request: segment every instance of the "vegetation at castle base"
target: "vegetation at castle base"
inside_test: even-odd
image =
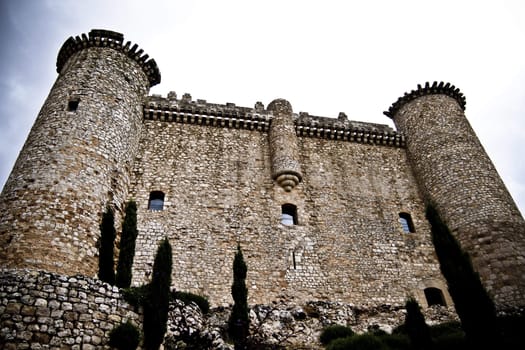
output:
[[[233,264],[233,283],[231,289],[231,291],[234,303],[228,323],[228,332],[230,337],[234,342],[236,350],[242,349],[246,349],[246,342],[249,332],[249,312],[247,299],[248,295],[248,291],[245,282],[247,274],[247,267],[243,257],[242,251],[240,245],[238,245]]]
[[[168,312],[169,306],[172,265],[172,252],[171,245],[166,237],[160,244],[157,251],[154,262],[152,276],[152,280],[147,289],[147,295],[143,302],[144,316],[144,350],[158,350],[161,344],[167,329]]]
[[[187,305],[193,302],[198,306],[203,314],[208,314],[210,307],[209,302],[206,297],[199,295],[187,292],[177,291],[172,291],[170,295],[171,300],[179,300],[183,302],[183,303]]]
[[[430,349],[432,345],[432,341],[430,331],[428,326],[425,321],[423,314],[421,312],[420,307],[416,300],[410,297],[405,304],[406,311],[405,324],[405,330],[410,340],[413,349],[417,350],[421,350]]]
[[[129,304],[133,306],[137,309],[144,304],[145,301],[149,294],[148,295],[149,288],[149,284],[140,286],[123,289],[121,291],[123,297]]]
[[[137,327],[129,322],[121,324],[110,331],[109,338],[109,345],[114,348],[121,350],[134,350],[137,348],[140,341],[140,333]]]
[[[332,325],[323,329],[320,335],[319,339],[322,345],[327,345],[332,341],[339,338],[343,338],[352,336],[354,334],[353,330],[349,327],[344,326],[340,325]]]
[[[99,251],[99,264],[98,277],[99,279],[112,285],[115,283],[114,264],[114,241],[116,236],[116,232],[114,226],[114,214],[112,209],[108,207],[102,216],[102,220],[100,226],[100,234],[101,232]]]
[[[474,270],[469,255],[461,250],[460,245],[440,217],[434,206],[428,205],[426,215],[431,225],[432,238],[440,266],[441,271],[447,282],[449,292],[454,302],[456,311],[459,317],[468,342],[476,348],[496,348],[502,344],[498,329],[495,307],[483,286],[478,275]]]
[[[132,268],[135,252],[135,244],[138,233],[137,228],[137,207],[134,201],[130,200],[126,206],[125,216],[123,222],[119,256],[117,266],[116,280],[115,282],[118,287],[123,288],[127,288],[131,286],[132,272]]]
[[[386,344],[382,341],[380,337],[372,334],[363,334],[361,335],[356,335],[348,337],[335,339],[325,348],[328,350],[389,350]]]
[[[392,334],[389,334],[380,330],[373,330],[360,335],[355,334],[350,336],[335,337],[325,344],[327,350],[361,350],[370,349],[393,350],[462,350],[474,349],[466,346],[466,342],[464,334],[459,323],[454,322],[436,325],[428,327],[429,337],[422,346],[421,341],[415,341],[407,333],[407,327],[406,323],[396,328]],[[322,333],[334,326],[328,326]],[[408,328],[412,327],[409,324]]]

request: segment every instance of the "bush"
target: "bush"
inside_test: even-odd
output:
[[[114,227],[114,217],[113,210],[108,207],[102,216],[102,220],[100,226],[100,230],[101,236],[100,236],[99,259],[99,266],[98,275],[99,279],[112,285],[115,283],[114,262],[114,242],[116,235],[116,231]]]
[[[172,265],[172,250],[169,242],[166,237],[158,247],[153,266],[152,280],[147,289],[148,293],[147,297],[144,302],[144,315],[143,313],[144,322],[143,326],[144,330],[144,350],[157,350],[162,343],[167,329],[167,324],[170,292]]]
[[[125,215],[122,227],[122,231],[119,256],[117,266],[117,272],[115,282],[118,287],[123,288],[127,288],[131,285],[132,273],[132,268],[135,252],[136,239],[138,234],[137,227],[137,216],[136,218],[137,207],[135,201],[129,201],[126,207]]]
[[[411,298],[406,301],[405,307],[406,309],[405,325],[405,329],[412,345],[413,349],[430,349],[432,345],[432,341],[430,331],[428,326],[425,321],[423,314],[421,312],[420,307],[416,300]]]
[[[229,335],[234,342],[236,350],[237,349],[243,348],[249,333],[249,312],[247,299],[248,295],[248,292],[245,281],[247,274],[247,267],[245,263],[240,245],[238,245],[233,264],[233,283],[231,288],[231,292],[234,302],[228,323],[228,331]]]
[[[170,296],[172,300],[176,299],[182,301],[185,305],[189,304],[193,302],[198,305],[203,314],[208,314],[210,306],[209,302],[206,297],[191,293],[190,292],[172,291]]]
[[[459,243],[433,206],[429,205],[426,212],[426,216],[431,225],[432,239],[442,274],[447,281],[448,288],[467,339],[476,348],[496,348],[501,346],[501,338],[497,328],[496,310],[493,303],[481,282],[479,276],[472,265],[469,255],[463,251]]]
[[[321,333],[319,339],[322,344],[326,345],[336,339],[349,337],[355,334],[352,329],[348,327],[340,325],[332,325],[325,328]]]
[[[446,322],[439,324],[434,325],[429,327],[431,335],[433,338],[437,338],[442,336],[451,334],[456,333],[464,333],[459,322],[455,321],[448,321],[450,322]]]
[[[381,339],[379,336],[368,334],[363,334],[361,335],[356,335],[344,338],[336,339],[329,343],[325,350],[387,350],[389,349]]]
[[[142,286],[123,289],[121,292],[124,299],[131,305],[137,308],[143,305],[148,296],[148,289],[149,285],[142,285]]]
[[[137,327],[128,321],[119,325],[111,330],[109,336],[109,345],[120,350],[132,350],[136,349],[139,343],[140,339],[140,333]]]
[[[438,336],[434,338],[434,350],[466,350],[471,348],[467,342],[463,331],[451,331],[447,333],[443,333]]]
[[[391,350],[403,350],[410,349],[410,341],[407,335],[401,334],[385,334],[379,336],[382,341],[386,346],[387,344],[387,348]]]

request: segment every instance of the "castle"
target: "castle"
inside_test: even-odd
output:
[[[425,220],[425,204],[432,201],[471,259],[500,311],[525,306],[525,223],[515,204],[464,115],[465,98],[456,87],[442,83],[426,84],[400,98],[384,113],[394,121],[397,131],[387,126],[348,120],[344,113],[335,119],[294,112],[290,103],[280,98],[265,106],[258,101],[253,108],[191,99],[190,95],[147,96],[151,87],[161,82],[156,62],[117,32],[93,29],[89,34],[69,38],[59,51],[57,62],[58,77],[39,114],[0,197],[0,268],[38,270],[68,275],[97,276],[100,216],[108,204],[115,210],[119,223],[127,201],[133,198],[138,204],[138,235],[133,270],[133,285],[148,282],[158,241],[167,236],[173,248],[173,287],[208,296],[213,305],[230,305],[231,266],[237,243],[241,244],[248,267],[249,303],[268,303],[283,296],[297,300],[335,300],[360,305],[401,304],[412,294],[423,305],[452,304],[432,246],[429,223]]]

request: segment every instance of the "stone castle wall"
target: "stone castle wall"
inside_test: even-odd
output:
[[[170,93],[167,97],[147,96],[150,87],[161,81],[156,63],[123,39],[123,34],[95,29],[85,36],[68,39],[58,54],[57,69],[59,75],[0,196],[0,267],[27,268],[27,275],[2,272],[0,284],[3,340],[27,344],[61,342],[74,346],[84,343],[96,348],[110,326],[125,318],[137,319],[120,304],[118,292],[86,277],[67,277],[49,274],[94,276],[97,270],[100,215],[107,205],[115,209],[118,228],[126,200],[134,199],[138,205],[138,237],[133,273],[133,285],[148,283],[158,242],[166,235],[173,248],[173,288],[208,296],[213,306],[231,305],[232,263],[237,244],[241,244],[248,267],[249,304],[269,304],[277,300],[296,305],[325,300],[373,309],[382,305],[402,305],[408,296],[415,296],[422,306],[427,306],[424,288],[440,288],[448,305],[452,304],[436,260],[424,211],[426,203],[432,201],[471,256],[499,309],[524,306],[525,223],[463,114],[465,102],[461,92],[448,84],[421,87],[397,100],[386,114],[395,120],[399,133],[384,125],[349,121],[344,114],[334,119],[293,112],[290,103],[279,98],[265,107],[259,102],[252,108],[213,104]],[[155,191],[163,194],[163,210],[149,209],[150,196]],[[280,219],[284,207],[296,222],[286,226]],[[400,214],[414,222],[406,233],[399,221]]]
[[[128,321],[142,328],[142,318],[133,308],[123,300],[118,289],[100,281],[81,276],[67,276],[30,270],[15,270],[1,269],[0,274],[0,348],[8,350],[21,349],[108,349],[109,332],[115,327]]]
[[[117,33],[92,31],[89,38],[75,40],[71,38],[62,47],[57,60],[58,77],[45,102],[0,196],[0,262],[3,266],[32,268],[64,273],[94,276],[98,270],[97,246],[101,213],[107,205],[120,209],[128,197],[129,171],[137,148],[142,126],[142,101],[149,91],[150,81],[146,71],[136,60],[129,57],[129,51],[123,47],[122,35]]]
[[[464,114],[465,99],[456,88],[434,83],[411,93],[405,97],[406,101],[394,105],[395,112],[391,115],[400,131],[407,136],[407,155],[425,197],[434,204],[449,227],[469,255],[485,286],[494,299],[499,308],[511,309],[517,305],[525,305],[525,223],[517,207],[496,170],[475,134]]]
[[[429,227],[424,217],[424,207],[403,148],[383,141],[372,141],[370,134],[386,135],[393,132],[389,127],[362,123],[357,129],[361,136],[346,140],[339,136],[330,137],[328,130],[351,130],[351,122],[341,119],[339,127],[316,125],[322,118],[294,115],[297,130],[295,158],[302,171],[302,182],[289,192],[283,189],[272,175],[272,156],[269,133],[273,113],[263,110],[246,112],[236,119],[247,120],[250,113],[256,114],[259,126],[253,128],[229,127],[231,117],[221,117],[223,124],[217,124],[212,112],[197,111],[196,104],[181,100],[152,98],[150,106],[155,112],[147,112],[140,149],[133,171],[131,195],[138,203],[139,234],[134,269],[134,284],[148,281],[157,244],[166,235],[173,247],[174,262],[173,284],[176,289],[207,295],[215,306],[231,304],[232,262],[237,243],[241,244],[248,267],[248,286],[250,303],[268,303],[284,295],[298,300],[327,299],[361,304],[402,303],[410,295],[416,295],[424,305],[423,289],[431,286],[446,290],[431,244]],[[288,202],[297,206],[298,225],[281,225],[281,206]],[[164,211],[148,210],[148,198],[151,191],[162,191],[165,195]],[[416,229],[416,233],[404,233],[399,222],[400,212],[411,213]],[[159,105],[169,103],[180,112],[158,112]],[[326,133],[325,138],[314,135],[317,128]],[[307,137],[310,128],[314,137]]]

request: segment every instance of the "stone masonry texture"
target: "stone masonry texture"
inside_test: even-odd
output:
[[[232,263],[237,244],[241,244],[248,267],[249,304],[269,304],[280,299],[300,306],[307,302],[324,301],[367,308],[389,305],[399,309],[410,295],[415,297],[424,308],[429,305],[424,293],[426,288],[440,289],[445,305],[452,306],[434,251],[424,209],[433,202],[472,259],[499,311],[514,310],[525,307],[525,222],[464,115],[465,99],[458,89],[448,84],[425,85],[398,99],[385,114],[393,119],[399,131],[383,125],[348,120],[342,112],[336,119],[294,112],[291,104],[283,99],[272,100],[266,109],[260,101],[252,107],[239,107],[232,103],[216,104],[171,92],[167,97],[148,95],[150,87],[160,82],[160,74],[155,62],[116,31],[93,30],[88,34],[66,40],[57,58],[58,77],[39,114],[0,197],[0,267],[7,271],[28,271],[28,276],[51,273],[88,279],[97,275],[100,216],[107,206],[115,209],[117,231],[120,227],[126,201],[135,200],[138,206],[138,232],[132,282],[135,286],[150,282],[155,251],[161,239],[168,237],[173,249],[172,288],[208,296],[213,307],[231,306]],[[3,310],[16,319],[22,317],[23,302],[15,301],[20,308],[3,299]],[[296,208],[296,221],[292,226],[281,221],[283,206]],[[411,232],[405,232],[399,216],[410,219]],[[49,289],[39,303],[52,302]],[[149,207],[152,193],[157,196],[157,206]],[[16,289],[17,278],[8,283]]]
[[[72,52],[66,63],[60,67],[59,75],[32,129],[1,195],[0,206],[2,217],[0,224],[0,239],[3,248],[0,253],[0,259],[5,266],[30,267],[65,273],[93,275],[97,272],[97,249],[101,211],[106,205],[115,206],[119,211],[128,197],[129,172],[142,130],[142,102],[149,89],[149,82],[142,68],[123,52],[98,45]],[[68,103],[73,100],[78,100],[78,108],[73,111],[68,111]],[[69,48],[66,41],[59,57]]]
[[[525,226],[521,215],[493,165],[464,115],[463,108],[464,100],[455,96],[434,93],[441,87],[434,85],[419,90],[427,90],[427,94],[417,97],[401,106],[392,117],[400,131],[407,135],[407,154],[420,187],[429,201],[435,204],[449,227],[469,254],[487,289],[500,307],[508,308],[514,305],[525,305]]]
[[[67,276],[44,272],[25,270],[4,270],[0,271],[0,349],[106,349],[110,331],[116,326],[127,321],[139,327],[142,322],[139,314],[122,299],[119,289],[102,282],[82,276]]]

